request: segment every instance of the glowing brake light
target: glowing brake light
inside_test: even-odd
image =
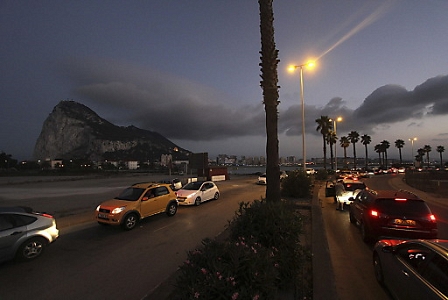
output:
[[[374,217],[378,217],[379,215],[378,211],[372,210],[370,213],[370,215]]]
[[[436,220],[435,216],[434,216],[432,213],[429,217],[431,221],[435,222]]]
[[[403,198],[395,198],[395,201],[407,201],[407,199]]]

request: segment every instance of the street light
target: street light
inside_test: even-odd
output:
[[[414,168],[415,166],[415,162],[413,154],[414,156],[414,141],[418,140],[417,139],[415,136],[414,138],[410,138],[409,141],[411,141],[411,157],[413,164]]]
[[[306,67],[311,68],[315,66],[315,62],[314,61],[310,61],[310,62],[300,65],[296,66],[290,66],[288,71],[292,72],[299,67],[300,71],[300,93],[301,103],[302,125],[302,150],[303,170],[305,174],[306,172],[306,152],[305,131],[305,115],[304,94],[303,73],[303,68]]]
[[[333,125],[335,136],[337,136],[337,128],[336,126],[337,122],[341,122],[343,120],[342,117],[339,117],[333,120]],[[335,142],[335,170],[337,173],[337,142]],[[331,119],[330,120],[331,122]]]

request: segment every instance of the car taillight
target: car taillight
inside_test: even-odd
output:
[[[371,210],[370,212],[370,216],[377,217],[379,216],[379,212],[375,210]]]
[[[395,198],[395,201],[407,201],[407,199],[403,198]]]
[[[434,215],[432,213],[429,217],[429,218],[432,222],[436,222],[436,219]]]
[[[49,218],[53,218],[53,216],[49,214],[43,213],[42,212],[41,216]]]

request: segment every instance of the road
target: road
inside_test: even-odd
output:
[[[367,244],[362,241],[359,229],[349,222],[348,209],[342,212],[337,210],[332,197],[326,198],[322,188],[319,195],[321,201],[322,213],[335,277],[335,283],[337,292],[339,299],[350,300],[360,299],[367,300],[375,300],[392,299],[388,291],[382,288],[376,281],[374,274],[372,263],[372,254],[373,244]],[[432,211],[438,219],[439,234],[439,238],[443,238],[448,239],[448,215],[447,204],[444,205],[421,196],[426,200]],[[369,188],[376,189],[384,189],[399,188],[392,185],[393,176],[404,176],[402,175],[382,175],[363,180]]]
[[[30,263],[16,263],[10,262],[0,265],[0,300],[35,298],[40,299],[141,299],[147,295],[173,273],[185,260],[187,250],[192,250],[199,246],[202,240],[207,237],[214,237],[223,231],[237,209],[239,202],[259,199],[265,194],[265,187],[256,185],[256,178],[245,177],[217,183],[222,195],[219,200],[206,202],[197,207],[180,207],[177,214],[170,218],[163,214],[151,217],[145,220],[134,230],[126,232],[120,228],[100,226],[91,219],[83,225],[69,230],[61,230],[61,237],[48,248],[42,257]],[[23,185],[0,187],[0,205],[13,202],[39,208],[52,208],[45,210],[67,215],[71,209],[80,212],[90,208],[93,217],[93,210],[99,202],[116,193],[116,186],[124,186],[137,181],[133,178],[121,180],[119,185],[114,179],[106,180],[92,180],[67,182],[33,183]],[[20,193],[25,198],[22,203]]]

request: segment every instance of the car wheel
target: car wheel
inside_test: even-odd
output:
[[[355,224],[356,223],[356,219],[354,217],[351,211],[349,213],[349,217],[350,223]]]
[[[166,210],[166,214],[169,216],[174,216],[176,214],[178,206],[176,202],[175,201],[171,201],[168,205]]]
[[[201,203],[201,198],[199,197],[198,196],[195,200],[194,205],[199,206]]]
[[[377,280],[379,284],[384,285],[384,279],[382,267],[380,259],[377,253],[374,253],[373,260],[374,269],[376,280]]]
[[[216,200],[220,199],[219,198],[219,194],[220,193],[216,192],[213,199]]]
[[[371,237],[369,232],[368,229],[364,223],[365,222],[361,223],[361,234],[363,241],[367,243],[368,242],[371,240]]]
[[[16,254],[16,258],[21,261],[26,261],[34,259],[40,256],[43,252],[47,244],[47,240],[41,237],[33,237],[24,242],[19,248]]]
[[[138,222],[138,216],[134,213],[129,213],[131,214],[126,215],[122,223],[122,227],[126,230],[131,230],[135,228]]]

